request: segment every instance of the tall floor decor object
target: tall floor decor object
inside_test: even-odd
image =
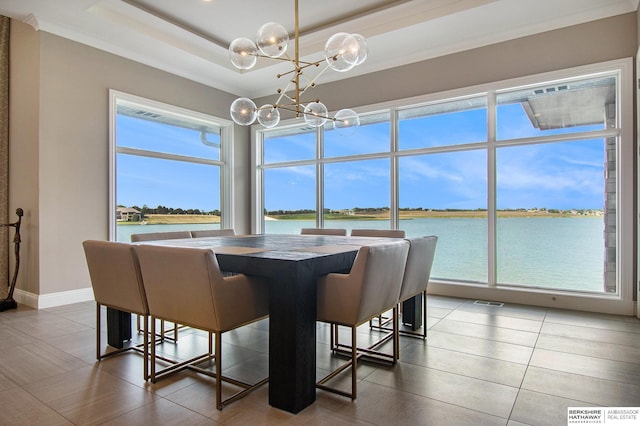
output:
[[[16,211],[18,218],[17,222],[6,224],[2,224],[3,227],[15,227],[14,243],[15,265],[14,273],[8,291],[7,297],[0,300],[0,312],[10,309],[17,309],[17,303],[13,298],[13,294],[14,292],[18,274],[20,262],[20,257],[19,253],[21,240],[20,233],[20,229],[23,212],[22,208],[17,208]]]

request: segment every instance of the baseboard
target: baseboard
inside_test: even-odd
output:
[[[35,309],[42,309],[94,300],[94,296],[92,287],[74,290],[40,295],[17,289],[14,292],[14,299],[19,303]]]
[[[521,287],[492,287],[480,284],[438,281],[430,281],[427,289],[429,294],[469,299],[476,299],[517,304],[524,304],[549,308],[555,308],[629,316],[633,315],[635,302],[631,300],[625,300],[615,295],[583,293],[546,289],[537,289]]]

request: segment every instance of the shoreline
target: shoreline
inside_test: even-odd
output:
[[[146,215],[144,221],[132,222],[121,221],[116,224],[125,226],[129,225],[190,224],[220,224],[220,216],[208,215],[169,214],[165,215],[155,214]],[[548,212],[544,211],[501,210],[497,212],[497,218],[603,218],[603,211],[588,210],[588,215],[577,211]],[[471,210],[447,211],[430,211],[400,211],[399,220],[406,220],[428,218],[470,218],[487,219],[487,211]],[[349,221],[365,221],[390,220],[387,212],[358,215],[329,214],[325,217],[326,221],[342,220]],[[315,213],[305,214],[271,215],[265,215],[265,221],[310,220],[315,220]]]

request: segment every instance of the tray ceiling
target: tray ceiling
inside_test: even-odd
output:
[[[256,68],[243,73],[235,69],[229,62],[227,49],[229,42],[237,37],[255,38],[256,31],[265,22],[276,21],[292,32],[294,27],[294,0],[288,0],[20,0],[0,0],[0,14],[28,23],[35,28],[116,54],[237,95],[256,97],[272,94],[276,83],[276,74],[289,69],[282,61],[259,60]],[[639,8],[637,0],[351,0],[301,1],[299,7],[301,56],[309,61],[321,58],[325,41],[335,32],[342,31],[361,34],[367,38],[370,54],[365,63],[346,73],[326,72],[320,83],[359,75],[541,32],[635,11]]]

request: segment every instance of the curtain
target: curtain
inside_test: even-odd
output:
[[[9,49],[10,19],[4,16],[0,16],[0,223],[9,223],[8,208],[8,183],[9,127]],[[9,228],[5,227],[0,227],[0,292],[4,295],[5,285],[8,285],[9,269]]]

